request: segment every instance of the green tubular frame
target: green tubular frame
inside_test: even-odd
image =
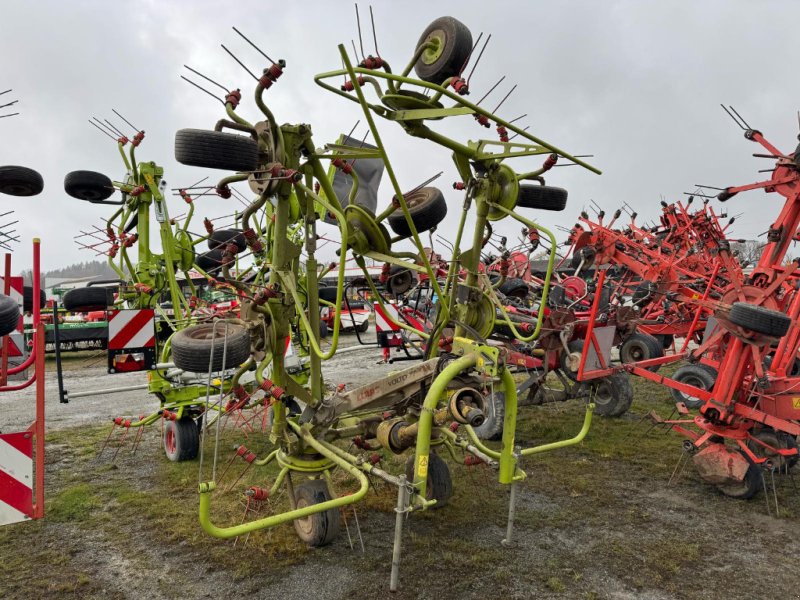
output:
[[[515,447],[518,402],[514,377],[502,363],[486,363],[497,358],[497,351],[470,339],[464,321],[475,300],[455,300],[458,285],[477,290],[482,276],[477,272],[485,227],[489,220],[509,216],[549,237],[551,246],[540,305],[545,307],[555,260],[556,239],[552,232],[496,202],[503,170],[497,168],[505,159],[553,152],[599,174],[597,169],[471,103],[442,86],[407,77],[415,60],[398,76],[386,64],[381,72],[353,66],[343,46],[338,46],[344,69],[316,75],[315,83],[360,105],[377,149],[361,150],[338,144],[328,144],[324,152],[315,150],[308,125],[278,125],[262,98],[265,91],[260,83],[256,86],[255,102],[270,124],[278,153],[275,160],[285,168],[299,171],[303,181],[278,182],[274,207],[263,195],[256,202],[269,218],[263,231],[257,217],[252,225],[267,242],[266,263],[260,263],[255,277],[258,283],[269,266],[269,285],[280,292],[253,310],[270,320],[270,350],[255,369],[255,379],[260,385],[270,364],[275,385],[285,387],[290,377],[285,370],[281,341],[291,334],[290,323],[299,323],[306,333],[310,367],[310,407],[317,408],[323,400],[321,361],[332,358],[339,346],[346,256],[351,249],[356,262],[366,275],[365,257],[404,266],[427,274],[441,307],[433,333],[428,334],[390,318],[397,325],[427,338],[433,356],[444,325],[455,321],[460,356],[448,361],[429,386],[418,417],[411,499],[414,509],[425,509],[436,502],[425,500],[431,446],[442,444],[452,453],[456,445],[487,461],[497,461],[499,483],[509,485],[526,478],[518,464],[519,458],[573,445],[584,439],[590,429],[594,404],[587,405],[581,430],[574,438],[522,449]],[[410,239],[419,252],[424,248],[375,123],[372,113],[400,124],[409,135],[424,138],[452,150],[454,162],[467,187],[452,260],[442,289],[426,254],[364,250],[364,236],[347,221],[348,215],[333,192],[331,169],[325,170],[321,161],[367,157],[381,158],[399,206],[386,208],[375,220],[377,224],[398,208],[403,214],[411,232]],[[339,467],[359,482],[358,492],[232,527],[218,527],[211,522],[210,505],[214,482],[200,483],[200,523],[204,530],[215,537],[230,538],[357,502],[363,498],[369,486],[366,474],[371,472],[398,486],[400,480],[330,442],[358,428],[359,419],[370,411],[350,413],[354,423],[339,429],[299,424],[296,417],[288,417],[283,403],[276,402],[270,440],[278,447],[256,464],[262,465],[277,462],[281,469],[269,493],[274,493],[293,472],[330,479],[330,470]],[[434,413],[446,397],[448,386],[456,377],[475,372],[498,379],[505,395],[504,429],[500,450],[489,449],[467,425],[468,440],[434,424]],[[319,342],[319,314],[318,279],[328,271],[320,270],[315,256],[318,209],[334,216],[341,236],[331,349],[324,353]],[[483,115],[533,144],[483,141],[462,144],[429,129],[422,120],[462,115]],[[364,75],[363,83],[382,95],[380,80],[385,81],[389,93],[396,93],[404,83],[433,90],[432,102],[445,98],[455,101],[454,107],[393,110],[368,102],[357,76]],[[545,311],[539,310],[533,334],[522,336],[490,285],[486,285],[487,295],[519,341],[531,342],[540,334]],[[477,216],[469,251],[460,251],[467,214],[473,202]],[[325,80],[343,75],[353,83],[354,97],[328,84]],[[297,233],[305,226],[306,267],[304,276],[298,264],[302,248]],[[255,127],[236,114],[231,105],[225,105],[228,118],[254,132]],[[516,181],[540,177],[542,169],[514,175]],[[365,278],[379,305],[386,305],[370,277]],[[353,202],[360,182],[354,173],[349,198]],[[470,162],[478,163],[482,177],[474,177]],[[467,270],[466,282],[458,280],[461,265]],[[315,178],[321,187],[319,194],[312,189]],[[411,264],[402,259],[420,260],[421,265]],[[313,460],[307,457],[313,452],[323,458]],[[227,181],[241,180],[242,175],[233,175]],[[493,146],[501,147],[498,153],[488,151]],[[287,444],[287,433],[295,441]]]

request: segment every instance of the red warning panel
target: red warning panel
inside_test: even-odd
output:
[[[33,513],[33,435],[29,432],[14,432],[16,433],[0,434],[0,525],[12,524],[30,519]]]
[[[108,311],[108,350],[116,350],[150,348],[155,347],[155,315],[153,309],[124,309]]]

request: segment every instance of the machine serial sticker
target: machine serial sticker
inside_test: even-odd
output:
[[[419,477],[426,477],[428,469],[428,455],[421,455],[419,458],[417,473]]]
[[[792,400],[792,408],[800,410],[800,397],[793,397]]]

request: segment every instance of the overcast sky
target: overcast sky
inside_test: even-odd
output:
[[[527,113],[521,121],[535,135],[567,151],[596,155],[590,161],[604,171],[600,177],[578,167],[553,169],[546,182],[569,189],[569,205],[564,213],[531,213],[543,224],[570,226],[591,198],[611,212],[626,201],[645,217],[657,214],[660,199],[678,200],[696,184],[723,186],[754,182],[770,162],[750,156],[761,149],[746,139],[718,105],[731,104],[785,153],[797,145],[800,80],[796,73],[796,30],[800,17],[800,3],[793,1],[478,2],[465,0],[442,2],[373,2],[380,54],[398,70],[406,64],[420,34],[430,21],[445,14],[461,19],[476,35],[482,31],[494,35],[473,77],[471,99],[478,100],[503,74],[507,78],[483,105],[491,110],[514,83],[518,88],[498,113],[508,119]],[[358,107],[315,86],[312,75],[341,67],[336,44],[358,38],[353,3],[328,1],[150,2],[69,1],[27,2],[0,0],[0,91],[11,87],[21,115],[0,121],[0,165],[25,165],[43,173],[46,191],[35,198],[0,197],[3,209],[15,208],[23,241],[15,250],[15,270],[30,266],[30,238],[42,237],[45,270],[94,257],[76,246],[73,237],[112,211],[70,198],[62,190],[66,172],[88,168],[121,180],[125,172],[113,142],[86,123],[89,116],[113,117],[113,107],[147,133],[136,157],[164,165],[169,186],[187,185],[205,175],[220,177],[224,173],[179,166],[173,155],[174,132],[183,127],[210,128],[222,116],[221,106],[180,79],[185,63],[231,87],[241,87],[245,98],[238,112],[247,118],[258,118],[252,99],[253,80],[218,46],[224,42],[256,72],[265,62],[230,29],[233,24],[275,58],[287,60],[286,72],[266,97],[279,122],[311,123],[317,147],[350,130],[360,116]],[[443,169],[439,182],[452,209],[440,231],[446,237],[455,227],[462,194],[450,188],[457,176],[447,149],[405,136],[394,123],[378,121],[389,155],[405,190]],[[735,197],[727,204],[731,214],[744,212],[734,227],[736,237],[755,238],[778,214],[781,197],[757,191]],[[441,126],[460,140],[496,136],[465,115]],[[234,199],[203,198],[197,206],[200,217],[227,214],[241,206]],[[368,21],[368,4],[360,4],[366,52],[374,52]],[[185,211],[180,198],[170,200],[172,215]],[[388,178],[383,178],[382,205],[391,197]],[[519,226],[504,221],[501,229],[516,237]],[[534,159],[517,170],[535,169],[542,160]],[[362,122],[357,137],[367,132]]]

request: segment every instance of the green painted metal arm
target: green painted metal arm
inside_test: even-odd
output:
[[[490,295],[500,310],[514,335],[519,341],[528,342],[535,340],[540,334],[544,316],[544,308],[546,305],[555,259],[555,251],[557,244],[555,237],[551,231],[520,215],[497,204],[490,203],[491,207],[511,216],[528,227],[544,233],[549,239],[551,246],[548,258],[548,264],[543,285],[536,325],[533,333],[529,336],[522,336],[511,321],[503,305],[490,287],[488,291]]]
[[[125,153],[124,148],[124,144],[118,141],[118,149],[125,165],[127,171],[133,174],[130,163]]]
[[[595,404],[590,402],[586,407],[583,425],[578,434],[572,438],[525,449],[521,451],[521,456],[526,456],[540,453],[562,448],[580,443],[586,436],[590,428]]]
[[[362,98],[356,99],[349,94],[327,84],[322,80],[348,76],[353,82],[355,90],[359,89],[357,75],[371,74],[377,78],[424,87],[429,89],[456,102],[459,106],[468,108],[475,114],[479,114],[485,116],[506,129],[555,153],[597,174],[601,174],[600,170],[554,146],[536,137],[513,124],[468,101],[463,97],[439,85],[400,75],[372,71],[364,68],[353,68],[348,59],[344,69],[332,71],[315,76],[315,82],[326,89],[355,102],[366,103]],[[437,134],[433,140],[448,147],[455,145],[465,148],[453,140]],[[368,105],[373,111],[382,116],[387,117],[387,110],[380,106]],[[347,55],[344,45],[339,45],[340,54]],[[470,150],[468,155],[476,154],[476,150]]]
[[[395,192],[395,196],[405,217],[415,245],[420,251],[424,247],[412,219],[406,202],[382,142],[381,137],[366,101],[362,88],[358,82],[352,65],[343,45],[340,44],[338,48],[348,74],[353,82],[355,91],[376,145],[381,153],[386,172],[390,179]],[[441,290],[435,277],[431,279],[431,285],[437,295],[442,298]],[[423,252],[421,258],[428,272],[433,273],[427,255]]]
[[[430,335],[407,324],[393,318],[389,310],[387,309],[382,296],[378,291],[366,267],[365,262],[362,257],[356,257],[355,260],[364,273],[367,284],[376,300],[382,309],[385,318],[391,323],[405,330],[422,337],[429,340]]]
[[[290,421],[286,421],[305,442],[320,454],[329,459],[359,482],[359,489],[353,494],[339,497],[317,504],[295,509],[244,524],[228,527],[218,527],[211,522],[210,513],[210,495],[217,485],[213,482],[200,483],[199,488],[200,497],[199,516],[200,524],[205,531],[212,536],[224,539],[228,539],[262,529],[269,528],[290,521],[328,510],[342,507],[362,500],[369,490],[369,481],[364,473],[358,468],[346,461],[317,441],[309,431]]]
[[[235,122],[245,126],[250,129],[254,129],[253,125],[237,114],[233,106],[229,101],[225,105],[225,109],[228,116]]]
[[[447,386],[452,380],[466,370],[474,366],[477,362],[478,358],[477,354],[469,354],[455,360],[444,368],[433,381],[425,397],[419,419],[414,467],[413,484],[417,491],[416,501],[426,498],[427,479],[431,437],[433,422],[433,413],[444,394]]]

